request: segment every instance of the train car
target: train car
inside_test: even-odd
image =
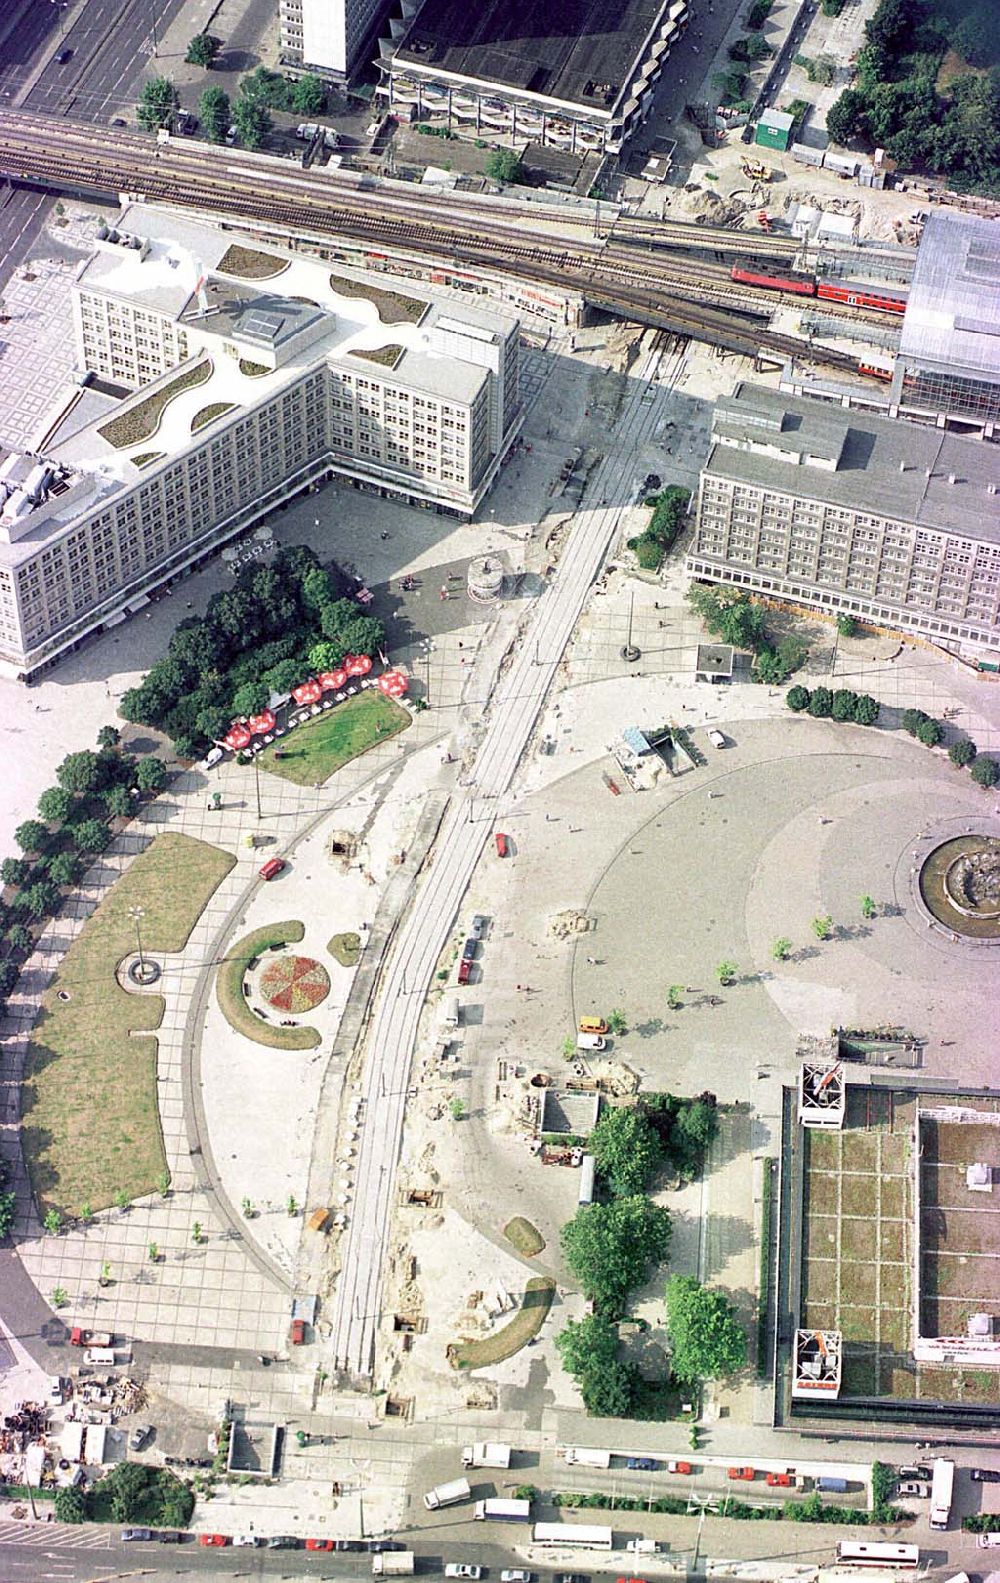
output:
[[[882,366],[874,363],[862,361],[858,365],[858,372],[863,375],[885,381],[891,381],[893,373],[892,367]]]
[[[782,276],[769,274],[744,268],[735,264],[731,270],[731,277],[734,282],[751,285],[778,291],[784,291],[799,295],[812,296],[816,295],[816,282],[812,277],[799,275]]]
[[[837,280],[819,280],[816,289],[817,298],[840,302],[852,307],[873,309],[896,314],[904,314],[907,303],[906,294],[897,286],[882,286]]]

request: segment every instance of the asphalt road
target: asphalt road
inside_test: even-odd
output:
[[[15,102],[43,48],[53,53],[39,78],[21,102],[28,109],[104,124],[124,106],[131,106],[151,51],[154,31],[158,39],[181,8],[182,0],[89,0],[68,22],[62,8],[48,0],[35,0],[0,48],[0,104]],[[64,49],[73,50],[70,60],[60,66],[55,57]]]
[[[27,257],[44,226],[54,201],[51,197],[29,190],[15,187],[0,189],[0,283],[0,291],[20,263]],[[0,343],[3,339],[3,326],[0,324]]]

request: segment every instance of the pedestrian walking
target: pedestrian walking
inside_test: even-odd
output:
[[[449,592],[446,586],[442,585],[439,596],[441,601],[446,601],[449,597]]]
[[[586,961],[588,965],[597,965],[597,959],[592,956],[587,956]]]

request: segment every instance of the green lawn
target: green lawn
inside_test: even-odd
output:
[[[219,967],[217,978],[217,996],[221,1010],[232,1028],[245,1037],[263,1046],[280,1049],[308,1049],[320,1044],[320,1033],[311,1026],[282,1027],[266,1022],[255,1016],[246,1001],[242,986],[248,965],[274,945],[297,943],[303,938],[304,927],[300,921],[278,922],[253,931],[236,943],[227,953]]]
[[[462,1369],[474,1369],[494,1365],[514,1355],[538,1334],[548,1314],[555,1291],[555,1283],[550,1277],[535,1277],[528,1280],[523,1304],[512,1320],[493,1336],[461,1342],[449,1347],[449,1358],[455,1368]]]
[[[336,771],[378,743],[394,736],[410,724],[410,714],[375,688],[355,695],[332,710],[315,717],[266,748],[257,761],[262,768],[302,786],[320,786]],[[282,757],[276,760],[275,753],[280,752]]]
[[[522,1216],[516,1216],[504,1226],[504,1235],[519,1253],[527,1257],[535,1256],[545,1248],[545,1241],[535,1226]]]
[[[157,1101],[155,1039],[134,1036],[157,1029],[165,1007],[161,996],[127,994],[114,977],[118,962],[135,950],[135,926],[128,908],[142,905],[143,944],[149,954],[181,951],[203,909],[236,860],[232,856],[196,839],[168,833],[159,835],[118,880],[72,944],[46,992],[31,1038],[22,1095],[22,1141],[35,1199],[42,1215],[52,1206],[71,1217],[87,1202],[95,1211],[111,1204],[120,1190],[134,1198],[152,1192],[166,1167]]]

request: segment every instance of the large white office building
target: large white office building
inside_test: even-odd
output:
[[[441,303],[381,276],[378,286],[337,274],[315,258],[287,255],[149,206],[131,207],[81,270],[73,292],[81,380],[33,454],[0,456],[0,666],[24,678],[147,600],[148,593],[212,552],[294,493],[337,474],[370,491],[464,517],[473,513],[499,467],[520,422],[518,322],[481,309]]]
[[[279,0],[280,51],[283,61],[340,81],[347,81],[358,66],[372,53],[381,20],[388,9],[388,0]]]

